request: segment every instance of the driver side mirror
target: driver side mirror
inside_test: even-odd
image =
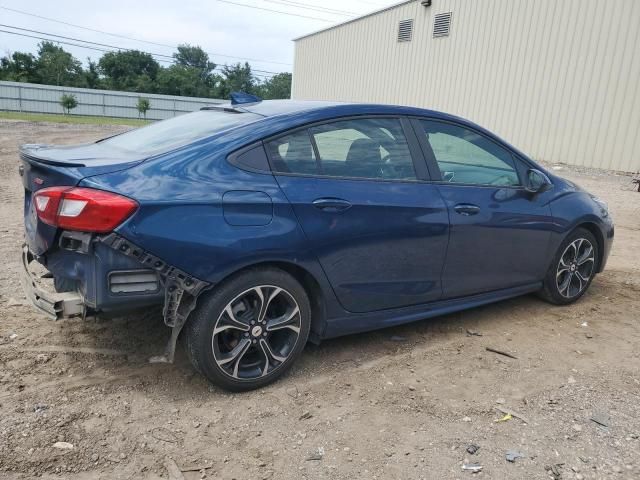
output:
[[[525,190],[530,193],[535,194],[544,192],[550,189],[553,185],[551,181],[546,174],[539,170],[535,169],[528,169],[526,176],[526,181]]]

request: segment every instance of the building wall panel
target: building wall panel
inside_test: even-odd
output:
[[[539,160],[633,172],[640,170],[640,0],[620,0],[437,0],[427,9],[417,0],[296,40],[292,98],[406,104],[441,110],[468,118],[488,128]],[[449,37],[433,38],[433,15],[451,11],[453,16]],[[398,22],[405,19],[415,20],[412,42],[396,42]]]

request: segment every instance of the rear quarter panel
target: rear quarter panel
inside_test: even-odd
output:
[[[327,293],[332,292],[315,257],[306,245],[306,240],[289,203],[271,174],[248,172],[229,164],[226,160],[226,151],[217,153],[208,146],[195,146],[134,167],[126,171],[86,178],[81,185],[110,190],[136,199],[140,203],[139,211],[116,230],[119,234],[169,263],[202,280],[215,284],[237,270],[257,263],[278,261],[296,264],[311,273]]]

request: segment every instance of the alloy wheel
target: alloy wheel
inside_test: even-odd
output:
[[[227,375],[235,379],[248,380],[263,377],[279,368],[294,350],[301,328],[301,316],[298,304],[293,296],[283,288],[271,285],[260,285],[242,292],[227,304],[218,318],[213,331],[212,340],[213,356],[219,368]]]
[[[594,270],[595,264],[595,250],[590,241],[584,238],[578,238],[568,245],[560,258],[556,274],[556,284],[560,295],[566,298],[573,298],[582,293],[588,284]]]

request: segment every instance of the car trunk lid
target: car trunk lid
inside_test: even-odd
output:
[[[41,221],[38,217],[33,204],[33,194],[43,188],[58,186],[76,186],[84,178],[89,176],[112,172],[129,168],[145,160],[134,153],[111,148],[98,142],[97,143],[72,146],[55,146],[36,144],[21,145],[20,152],[21,163],[19,169],[25,191],[24,204],[24,220],[27,243],[31,252],[38,256],[44,254],[54,245],[58,229]]]

